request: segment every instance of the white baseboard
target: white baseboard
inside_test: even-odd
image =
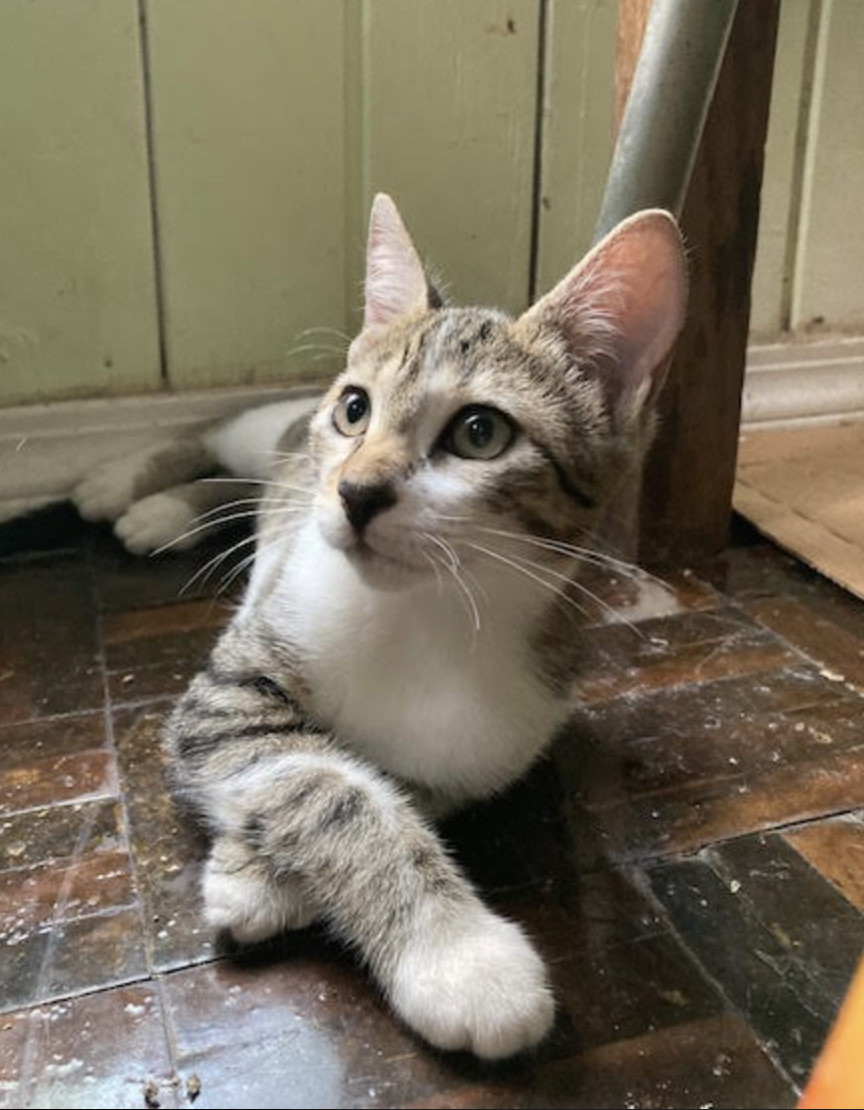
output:
[[[0,409],[0,522],[65,498],[89,469],[102,461],[128,453],[158,438],[195,428],[271,401],[315,396],[322,388],[308,385],[300,387],[223,390],[62,402]]]
[[[65,498],[92,466],[152,442],[155,437],[197,427],[267,402],[316,395],[322,386],[222,390],[63,402],[0,409],[0,521]],[[807,342],[784,342],[750,347],[742,401],[742,425],[749,429],[835,422],[845,419],[864,418],[864,337]]]
[[[864,338],[860,337],[835,338],[803,342],[799,340],[752,346],[748,352],[748,363],[742,398],[742,425],[749,429],[765,427],[788,427],[812,424],[834,423],[843,420],[864,418]]]

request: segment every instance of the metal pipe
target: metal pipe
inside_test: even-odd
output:
[[[643,208],[662,207],[679,216],[726,47],[738,0],[654,0],[648,17],[643,40],[613,156],[595,236],[595,243],[625,217]]]

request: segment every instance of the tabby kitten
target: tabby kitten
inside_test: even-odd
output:
[[[492,309],[441,307],[392,200],[379,194],[371,211],[364,325],[348,352],[347,365],[312,416],[305,453],[285,453],[262,496],[256,561],[242,606],[169,720],[167,746],[177,793],[202,817],[214,839],[202,882],[207,922],[245,944],[320,920],[361,955],[399,1016],[431,1044],[496,1059],[537,1044],[553,1022],[553,998],[542,961],[520,928],[487,909],[433,831],[431,817],[505,787],[525,770],[563,723],[578,632],[566,602],[579,564],[572,545],[584,545],[621,480],[640,463],[652,431],[651,405],[684,314],[686,281],[681,239],[672,218],[662,211],[644,211],[621,224],[549,293],[517,320]],[[271,409],[243,417],[248,431],[271,443],[283,417]],[[237,432],[228,427],[209,437],[212,452],[236,450]]]

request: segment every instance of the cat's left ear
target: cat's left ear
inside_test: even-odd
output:
[[[364,329],[387,325],[400,316],[420,311],[429,306],[429,288],[423,266],[393,200],[386,194],[380,193],[375,196],[371,212],[367,250],[365,290]]]
[[[677,224],[669,213],[659,209],[642,211],[623,221],[590,252],[567,276],[523,315],[518,326],[535,335],[551,330],[563,339],[575,371],[599,379],[611,408],[636,412],[659,391],[665,377],[672,346],[684,322],[687,296],[687,276],[684,246]]]

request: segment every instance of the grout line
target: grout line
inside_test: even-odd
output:
[[[0,1006],[0,1016],[6,1016],[14,1014],[21,1014],[38,1015],[43,1008],[65,1002],[73,1003],[80,999],[114,991],[129,986],[152,983],[154,978],[148,973],[121,978],[107,983],[86,987],[76,990],[50,995],[41,1000],[34,1000],[10,1006]],[[21,1103],[22,1107],[29,1106],[29,1103]]]
[[[758,836],[779,835],[829,821],[861,815],[864,810],[864,803],[855,803],[851,805],[825,811],[808,817],[800,817],[757,828],[744,829],[690,847],[665,854],[659,853],[641,855],[637,852],[621,854],[611,861],[621,867],[636,868],[642,870],[651,870],[656,866],[663,866],[697,859],[706,851],[739,841]]]
[[[161,388],[166,391],[170,386],[169,373],[164,266],[156,168],[154,109],[152,91],[147,0],[138,0],[138,23],[143,85],[143,104],[151,230],[153,243],[154,287],[156,305]]]
[[[103,710],[105,729],[105,748],[112,756],[115,768],[116,798],[121,811],[123,826],[121,833],[121,842],[128,857],[131,882],[141,927],[145,961],[149,973],[153,975],[153,965],[151,945],[140,878],[131,839],[131,826],[127,796],[114,729],[113,712],[102,627],[104,618],[99,609],[99,597],[95,565],[90,552],[89,563],[89,590],[96,623],[97,643],[96,656],[102,681],[103,697]]]

